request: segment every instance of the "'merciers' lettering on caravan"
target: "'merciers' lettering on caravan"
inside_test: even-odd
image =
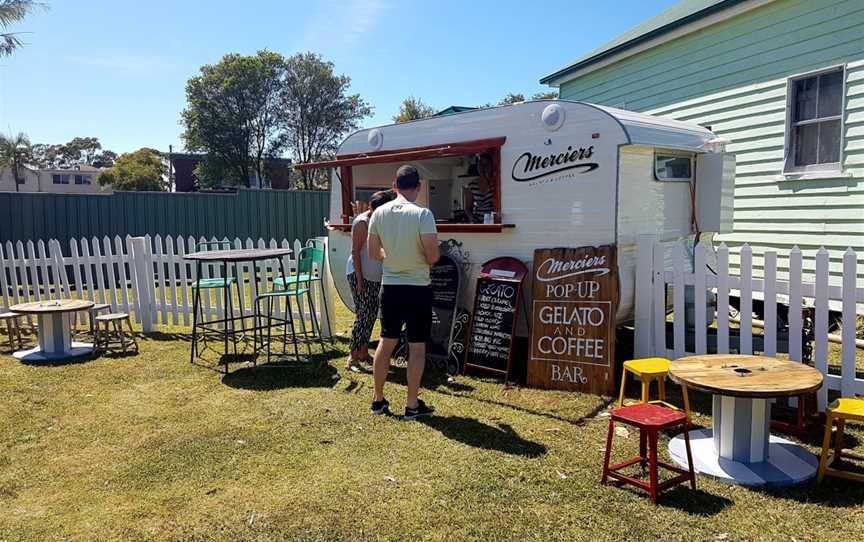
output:
[[[590,158],[594,152],[594,146],[575,148],[568,146],[566,151],[544,156],[526,152],[519,156],[515,162],[512,171],[512,178],[516,181],[521,182],[534,180],[547,175],[577,168],[584,168],[580,173],[586,173],[598,168],[598,163],[592,162],[579,162]]]
[[[585,274],[594,274],[598,276],[602,276],[609,273],[609,268],[605,267],[606,263],[605,256],[588,256],[577,260],[560,260],[553,258],[548,258],[537,268],[536,275],[537,281],[546,282],[554,281],[569,277]]]

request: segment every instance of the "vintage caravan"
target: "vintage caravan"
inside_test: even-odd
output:
[[[535,248],[613,244],[617,245],[621,291],[617,318],[620,323],[632,318],[637,237],[650,233],[669,243],[692,243],[696,232],[731,231],[734,157],[723,152],[724,141],[700,126],[584,103],[558,100],[527,102],[460,113],[357,131],[343,141],[333,161],[298,166],[332,168],[332,189],[329,222],[329,261],[340,298],[351,308],[352,302],[344,271],[350,250],[350,226],[356,203],[365,201],[375,191],[391,187],[397,167],[408,162],[418,168],[423,184],[419,204],[430,207],[436,217],[440,240],[456,240],[469,256],[469,272],[462,298],[464,307],[471,302],[473,280],[484,261],[501,256],[517,257],[530,267]],[[492,164],[494,213],[487,213],[480,222],[465,211],[466,189],[475,179],[479,157]]]

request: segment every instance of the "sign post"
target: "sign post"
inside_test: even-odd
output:
[[[502,257],[488,261],[484,264],[477,280],[471,328],[468,337],[465,371],[476,370],[504,376],[505,380],[509,380],[511,376],[513,338],[517,324],[522,295],[522,283],[528,271],[525,265],[516,258]]]
[[[540,388],[570,390],[613,396],[615,391],[614,372],[616,315],[619,296],[619,289],[616,248],[613,244],[594,247],[537,249],[534,258],[534,266],[531,338],[527,385]]]

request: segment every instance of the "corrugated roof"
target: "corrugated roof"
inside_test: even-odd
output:
[[[640,43],[668,32],[683,25],[711,14],[733,6],[746,0],[683,0],[656,16],[642,23],[611,41],[583,56],[557,71],[541,79],[541,84],[545,84],[551,80],[615,54],[630,48]]]

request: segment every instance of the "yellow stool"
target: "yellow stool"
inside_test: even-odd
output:
[[[847,452],[842,452],[843,439],[846,419],[864,422],[864,399],[840,398],[832,403],[826,411],[826,425],[818,473],[818,481],[821,482],[825,475],[849,479],[864,482],[864,475],[829,467],[833,462],[841,457],[864,461],[864,456]],[[834,453],[829,455],[831,434],[835,420],[837,424],[837,432],[835,438]]]
[[[665,402],[665,382],[670,366],[670,360],[663,358],[645,358],[626,361],[623,366],[619,399],[619,407],[623,407],[625,392],[627,371],[640,378],[641,382],[641,402],[660,404],[678,410],[672,405]],[[659,400],[650,401],[649,398],[651,382],[657,380]],[[682,386],[682,391],[685,410],[688,421],[690,418],[689,400],[686,386]]]

